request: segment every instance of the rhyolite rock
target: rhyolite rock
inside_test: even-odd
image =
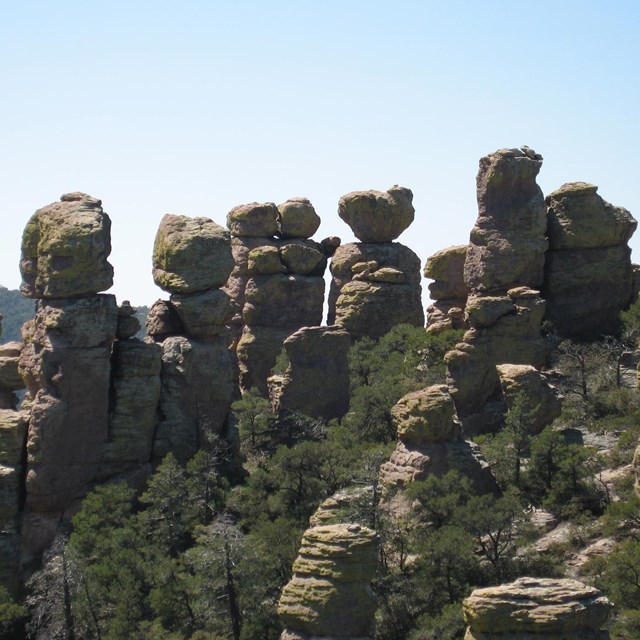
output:
[[[283,238],[300,238],[305,239],[310,238],[315,234],[319,227],[321,221],[310,201],[306,198],[302,197],[291,198],[277,207],[278,214],[277,223],[277,235]]]
[[[348,224],[357,238],[366,243],[384,243],[393,241],[413,222],[415,210],[412,204],[413,196],[411,190],[396,185],[385,192],[372,190],[348,193],[340,198],[338,208],[339,217]]]
[[[227,215],[227,226],[232,235],[239,237],[264,237],[268,238],[276,235],[278,228],[278,209],[274,203],[254,203],[256,202],[234,207]]]
[[[166,214],[161,220],[155,239],[153,251],[153,281],[163,290],[172,293],[192,293],[220,287],[225,284],[234,267],[234,263],[230,245],[230,237],[228,231],[208,218]]]
[[[117,317],[117,326],[116,337],[120,340],[125,340],[134,336],[137,334],[141,327],[139,320],[135,315],[136,309],[132,307],[129,301],[125,300],[122,304],[118,306]]]
[[[24,388],[24,383],[18,369],[19,358],[22,347],[22,342],[14,341],[0,345],[0,390],[13,392]]]
[[[195,293],[183,294],[172,294],[170,300],[172,305],[181,321],[185,333],[189,336],[196,338],[205,338],[221,334],[229,324],[235,313],[235,305],[227,293],[220,289],[208,289],[208,290]]]
[[[377,537],[375,531],[356,524],[334,524],[313,527],[307,530],[303,536],[299,553],[293,565],[293,576],[283,589],[278,605],[278,614],[285,629],[281,637],[290,640],[294,638],[337,638],[367,640],[374,638],[374,620],[376,604],[370,584],[376,574],[377,560]]]
[[[162,341],[167,337],[180,334],[184,331],[184,327],[175,307],[169,301],[163,300],[157,300],[151,307],[147,315],[145,324],[147,335],[152,339],[158,341]]]
[[[541,287],[547,241],[546,237],[547,215],[543,193],[535,181],[542,165],[542,157],[519,149],[501,149],[480,159],[480,165],[477,177],[477,195],[479,215],[472,231],[465,261],[464,276],[467,287],[472,291],[504,290],[518,286],[537,288]]]
[[[560,335],[577,339],[591,339],[603,335],[616,334],[619,329],[619,313],[631,303],[634,290],[634,275],[630,257],[631,251],[627,244],[637,226],[637,222],[626,209],[612,205],[597,195],[597,186],[580,182],[566,184],[547,196],[549,250],[546,257],[543,294],[547,301],[547,317]]]
[[[423,272],[424,277],[434,280],[428,287],[432,300],[465,300],[468,294],[468,289],[464,279],[464,266],[469,245],[458,245],[443,249],[427,258]]]
[[[282,376],[277,376],[277,392],[272,395],[272,403],[277,411],[287,410],[300,412],[310,417],[327,420],[344,416],[349,409],[349,377],[348,356],[351,340],[349,333],[339,326],[302,327],[287,338],[283,344],[289,363],[287,370]]]
[[[110,234],[111,221],[101,206],[101,201],[86,194],[77,192],[63,195],[60,201],[39,209],[29,220],[23,232],[20,266],[22,276],[21,293],[30,298],[64,298],[89,295],[109,289],[113,283],[113,269],[107,259],[111,251]]]
[[[476,590],[463,601],[463,612],[468,628],[465,640],[563,640],[606,640],[610,637],[608,631],[602,631],[613,609],[612,603],[597,589],[574,580],[566,579],[536,578],[522,577],[511,583]]]
[[[391,409],[392,418],[399,440],[407,444],[414,445],[451,440],[454,436],[454,403],[446,385],[435,385],[410,393],[401,398]]]
[[[540,432],[556,418],[561,414],[561,402],[553,387],[549,383],[546,377],[535,368],[529,365],[502,364],[497,366],[498,374],[508,410],[518,409],[526,419],[528,431],[534,435]]]

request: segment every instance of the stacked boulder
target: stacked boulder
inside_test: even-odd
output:
[[[97,293],[112,285],[113,270],[107,259],[110,252],[110,221],[97,199],[82,193],[71,193],[62,196],[61,201],[42,208],[31,217],[24,231],[20,266],[23,280],[21,290],[25,296],[37,299],[35,318],[23,327],[24,346],[20,354],[19,368],[27,386],[29,411],[26,451],[25,509],[23,549],[33,543],[34,551],[47,542],[60,517],[91,488],[92,483],[105,475],[102,453],[109,436],[109,402],[112,346],[117,334],[118,314],[115,296]]]
[[[283,589],[278,605],[278,613],[284,628],[280,640],[329,640],[335,638],[359,640],[371,640],[374,636],[374,620],[376,604],[370,585],[375,576],[377,564],[377,537],[375,531],[357,524],[329,524],[309,528],[303,535],[299,554],[293,565],[293,576]]]
[[[296,411],[317,419],[328,420],[344,416],[349,408],[349,379],[348,352],[351,342],[349,333],[340,326],[303,327],[284,340],[283,344],[289,365],[283,375],[274,375],[269,378],[270,397],[275,411]]]
[[[23,456],[27,426],[24,414],[17,410],[17,397],[14,392],[24,387],[18,372],[18,363],[21,347],[20,343],[12,342],[0,346],[0,584],[14,593],[18,586],[19,564],[19,551],[18,514],[20,507]]]
[[[463,616],[468,627],[464,640],[606,640],[610,638],[609,632],[603,629],[614,607],[599,590],[571,579],[531,578],[525,577],[508,584],[475,590],[463,603]]]
[[[171,451],[180,462],[185,463],[199,448],[208,446],[213,436],[223,436],[228,412],[234,395],[232,359],[228,349],[229,342],[228,325],[236,309],[228,293],[221,289],[234,268],[229,232],[208,218],[166,214],[162,219],[155,240],[153,255],[153,276],[156,284],[171,294],[170,301],[159,301],[154,306],[147,323],[148,335],[161,346],[159,419],[153,446],[153,459],[160,460]],[[140,371],[139,383],[143,383],[152,363],[150,351]]]
[[[226,285],[225,290],[236,304],[238,310],[231,321],[237,344],[240,390],[256,389],[267,396],[267,380],[287,337],[302,327],[321,325],[324,295],[324,273],[327,262],[325,246],[308,239],[318,230],[320,220],[310,202],[305,198],[293,198],[278,206],[272,203],[254,203],[234,207],[227,216],[227,225],[232,235],[231,246],[235,265]]]
[[[396,325],[403,323],[419,326],[424,326],[424,313],[421,300],[420,261],[414,252],[404,245],[393,242],[414,220],[413,193],[407,188],[395,186],[385,192],[373,191],[351,192],[339,200],[339,215],[351,228],[354,234],[361,242],[342,245],[334,253],[331,264],[332,280],[329,298],[328,323],[342,325],[354,339],[366,336],[377,338],[385,334]]]
[[[497,486],[487,463],[482,457],[477,446],[461,439],[460,427],[455,420],[454,402],[446,385],[433,385],[422,390],[410,393],[401,398],[391,410],[392,418],[398,434],[398,443],[389,460],[380,467],[380,477],[385,508],[396,515],[402,515],[411,508],[403,496],[402,489],[412,482],[425,479],[429,475],[442,476],[453,468],[470,479],[477,493],[497,493]]]
[[[496,408],[490,401],[496,393],[500,396],[499,380],[495,365],[507,363],[531,365],[539,369],[545,362],[545,344],[539,331],[546,306],[539,293],[542,282],[546,247],[546,209],[542,192],[535,181],[542,164],[542,157],[527,147],[521,149],[503,149],[481,158],[477,180],[478,218],[471,234],[464,266],[464,280],[469,292],[466,307],[466,319],[470,327],[460,344],[446,356],[450,386],[457,412],[466,433],[472,434],[495,428],[501,419],[503,407]]]
[[[578,339],[591,339],[606,335],[615,335],[619,328],[619,313],[630,304],[633,293],[633,269],[630,258],[631,251],[627,244],[637,226],[637,222],[626,209],[609,204],[599,196],[595,185],[579,182],[566,184],[547,196],[549,250],[546,257],[543,294],[547,302],[547,316],[560,336]]]
[[[423,273],[425,277],[434,280],[428,286],[430,297],[434,302],[427,308],[427,331],[436,334],[449,329],[458,329],[469,328],[464,317],[464,312],[469,291],[464,280],[464,268],[467,252],[467,245],[459,245],[440,250],[427,259]]]

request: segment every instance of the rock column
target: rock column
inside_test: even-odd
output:
[[[328,323],[342,325],[355,339],[365,336],[379,338],[398,324],[405,323],[417,326],[424,326],[424,313],[421,300],[420,261],[414,252],[404,245],[393,242],[414,220],[413,193],[407,188],[395,186],[385,192],[373,191],[353,192],[342,197],[339,202],[339,215],[349,225],[360,242],[343,245],[336,250],[331,263],[332,280],[329,301]]]

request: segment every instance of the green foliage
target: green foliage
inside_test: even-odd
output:
[[[632,348],[637,348],[640,344],[640,298],[637,298],[626,311],[621,312],[620,317],[622,328],[621,336],[622,340]]]
[[[21,337],[20,330],[23,324],[35,315],[35,301],[24,297],[18,290],[10,290],[0,285],[0,313],[3,317],[2,324],[1,342],[20,341]]]

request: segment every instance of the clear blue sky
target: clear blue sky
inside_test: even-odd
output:
[[[151,249],[157,226],[164,212],[207,216],[224,225],[230,207],[252,201],[282,201],[295,194],[310,197],[323,221],[316,238],[333,235],[354,239],[336,213],[337,199],[348,191],[401,184],[413,189],[417,221],[399,238],[423,259],[442,247],[466,242],[476,216],[475,177],[479,157],[498,148],[527,144],[546,157],[538,182],[546,194],[567,181],[582,180],[598,184],[603,198],[624,206],[640,219],[640,175],[637,157],[640,140],[640,1],[405,1],[385,2],[344,0],[237,2],[194,1],[0,1],[0,215],[2,230],[0,284],[13,288],[19,285],[18,261],[21,231],[32,212],[69,191],[81,190],[100,198],[111,219],[116,296],[142,305],[164,296],[151,280]],[[640,231],[633,241],[635,261],[640,262]]]

